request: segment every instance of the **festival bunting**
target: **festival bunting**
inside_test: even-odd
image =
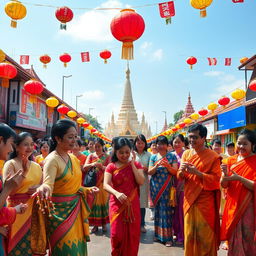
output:
[[[166,20],[166,24],[171,24],[171,17],[174,16],[175,16],[175,11],[174,2],[172,1],[169,2],[159,3],[159,9],[161,18],[165,18]]]
[[[245,1],[243,0],[232,0],[233,3],[243,3]]]
[[[207,58],[208,60],[209,66],[212,66],[215,65],[213,66],[217,65],[217,59],[215,58]]]
[[[82,62],[90,62],[90,59],[89,52],[81,52],[81,58]]]
[[[29,55],[20,55],[20,64],[23,65],[25,64],[26,65],[30,64],[29,63]]]
[[[232,59],[230,58],[225,58],[225,66],[230,66],[231,64]]]

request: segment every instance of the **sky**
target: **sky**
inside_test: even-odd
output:
[[[61,97],[62,75],[73,75],[65,80],[65,86],[64,97],[65,101],[75,108],[77,98],[79,112],[90,113],[105,127],[113,111],[116,119],[120,109],[123,96],[127,61],[121,59],[121,43],[112,36],[110,29],[111,19],[119,12],[118,10],[98,11],[93,9],[100,7],[116,7],[121,8],[155,4],[151,6],[139,7],[134,9],[145,19],[145,32],[134,44],[134,59],[129,62],[134,103],[140,121],[143,112],[151,127],[153,134],[160,132],[164,124],[164,111],[166,111],[168,123],[172,122],[174,113],[184,108],[190,91],[192,103],[196,111],[225,95],[229,96],[235,88],[245,88],[244,71],[238,71],[239,59],[245,56],[250,57],[255,54],[255,18],[256,2],[252,0],[244,0],[244,3],[234,3],[230,0],[213,0],[212,4],[207,10],[207,18],[200,18],[199,11],[190,6],[189,0],[174,0],[176,14],[172,19],[172,24],[166,25],[164,20],[159,15],[158,4],[163,1],[123,0],[92,1],[76,0],[26,0],[27,16],[19,22],[16,30],[10,27],[10,18],[4,13],[4,6],[9,1],[0,1],[0,22],[1,40],[0,47],[4,52],[17,61],[20,55],[30,55],[30,62],[41,79],[54,94]],[[67,31],[60,30],[58,21],[55,17],[55,8],[36,6],[32,4],[39,4],[59,6],[67,6],[73,8],[74,18],[67,26]],[[59,55],[65,52],[70,53],[73,58],[66,69],[59,60]],[[48,54],[53,59],[46,70],[39,61],[39,55]],[[99,56],[99,52],[104,49],[109,49],[113,54],[106,65]],[[81,63],[80,52],[90,51],[90,63]],[[195,56],[198,61],[191,71],[185,60],[191,56]],[[207,57],[215,57],[218,61],[217,66],[208,66]],[[224,60],[227,56],[232,58],[232,66],[224,66]],[[24,69],[30,67],[23,64]],[[92,8],[86,10],[78,8]]]

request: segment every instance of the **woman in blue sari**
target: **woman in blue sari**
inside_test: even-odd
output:
[[[148,173],[152,176],[150,180],[150,190],[151,196],[155,209],[154,228],[155,226],[155,241],[159,241],[163,243],[168,247],[173,246],[172,229],[172,217],[173,209],[174,205],[172,200],[175,198],[174,187],[174,181],[177,171],[177,159],[175,155],[171,152],[167,152],[168,144],[168,139],[164,136],[159,136],[156,141],[158,152],[157,154],[151,156],[149,165],[149,169]]]

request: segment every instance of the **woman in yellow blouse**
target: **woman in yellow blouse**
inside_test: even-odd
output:
[[[42,201],[51,199],[54,203],[55,211],[44,225],[33,225],[37,229],[32,238],[32,249],[34,254],[43,254],[46,250],[46,245],[42,247],[42,241],[45,240],[49,241],[49,246],[52,256],[67,255],[78,255],[83,256],[87,255],[87,246],[86,242],[89,241],[89,227],[87,219],[90,213],[90,209],[93,202],[93,193],[98,192],[98,188],[94,187],[89,188],[81,187],[81,178],[82,174],[79,161],[74,155],[68,153],[74,146],[77,139],[77,132],[75,123],[69,120],[63,119],[53,125],[51,133],[52,141],[50,151],[52,152],[46,157],[43,172],[44,179],[42,184],[37,190],[38,195]],[[40,212],[38,211],[39,218],[35,218],[35,222],[39,222],[43,219],[40,217]]]
[[[49,153],[49,146],[48,141],[46,141],[44,140],[40,142],[39,147],[41,154],[35,157],[35,162],[39,164],[42,168],[43,167],[45,158],[46,158]]]

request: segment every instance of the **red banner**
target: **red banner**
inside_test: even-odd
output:
[[[214,67],[217,63],[217,59],[215,58],[207,58],[208,60],[208,62],[210,66],[214,65]]]
[[[90,59],[89,52],[81,52],[81,58],[82,62],[90,62]]]
[[[29,64],[29,55],[21,55],[20,58],[20,63],[21,65],[25,64]]]
[[[232,0],[233,3],[243,3],[245,1],[243,0]]]
[[[174,2],[172,1],[169,2],[159,3],[159,9],[161,18],[166,18],[170,17],[175,16],[175,11]]]
[[[231,64],[232,59],[230,58],[225,58],[225,66],[230,66]]]

